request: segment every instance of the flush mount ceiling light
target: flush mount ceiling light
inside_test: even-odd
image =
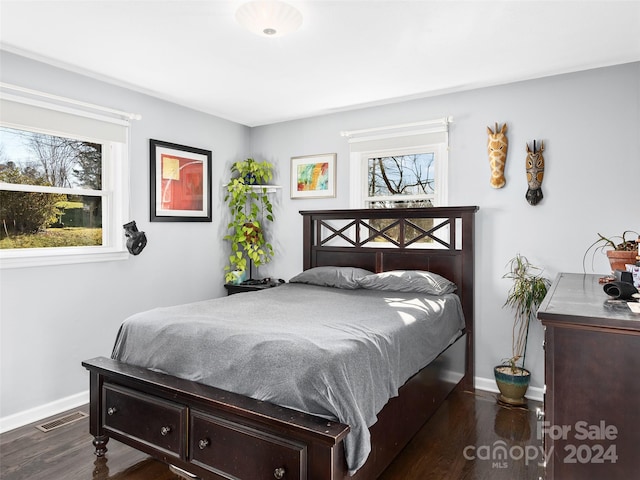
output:
[[[302,23],[302,14],[295,8],[283,2],[282,1],[251,1],[240,6],[236,12],[235,17],[239,24],[246,28],[251,32],[261,36],[274,37],[279,37],[295,31],[299,28]]]

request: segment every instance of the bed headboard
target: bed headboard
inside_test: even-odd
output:
[[[474,269],[474,222],[477,206],[454,207],[328,210],[316,211],[300,211],[303,218],[303,269],[319,266],[354,266],[377,272],[402,269],[425,270],[440,274],[456,284],[465,315],[468,348],[467,369],[468,381],[473,381]]]

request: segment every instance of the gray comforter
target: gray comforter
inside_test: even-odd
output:
[[[348,290],[299,284],[287,284],[280,287],[189,304],[155,309],[132,316],[122,324],[111,357],[129,364],[141,366],[348,424],[352,428],[345,441],[345,455],[351,474],[363,465],[370,452],[369,427],[377,421],[377,414],[403,383],[432,360],[457,337],[464,326],[462,310],[458,297],[452,294],[441,296],[367,290]]]

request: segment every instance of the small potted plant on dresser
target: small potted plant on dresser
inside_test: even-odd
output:
[[[514,312],[514,320],[512,328],[512,356],[493,369],[497,385],[500,392],[499,401],[513,405],[523,405],[527,402],[524,397],[530,383],[531,373],[524,368],[528,335],[531,320],[536,318],[536,313],[545,296],[550,285],[550,281],[542,275],[542,270],[532,265],[526,257],[518,254],[508,262],[508,272],[502,277],[512,280],[513,283],[508,293],[504,306],[512,308]]]
[[[621,236],[616,236],[606,237],[599,233],[597,234],[599,238],[588,247],[583,257],[583,269],[589,252],[593,250],[592,261],[597,251],[606,252],[612,272],[626,269],[625,265],[629,264],[633,265],[636,264],[638,255],[638,240],[640,236],[636,231],[629,230],[625,230]]]
[[[259,162],[250,158],[234,163],[231,168],[232,177],[227,186],[227,193],[225,198],[231,213],[231,219],[227,228],[230,232],[223,238],[231,243],[231,253],[229,257],[229,263],[225,268],[225,283],[236,283],[246,277],[247,268],[251,277],[251,265],[258,266],[268,263],[271,259],[274,253],[272,245],[265,238],[265,223],[274,221],[273,206],[268,195],[273,187],[266,184],[273,178],[273,165],[268,161]]]

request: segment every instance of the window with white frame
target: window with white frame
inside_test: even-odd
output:
[[[366,175],[361,176],[366,183],[363,188],[364,208],[430,207],[443,204],[441,197],[443,188],[440,179],[441,161],[438,146],[425,146],[418,148],[393,150],[391,151],[366,153],[362,155],[363,167],[366,171]]]
[[[128,258],[121,226],[128,220],[128,138],[129,122],[126,113],[3,84],[0,99],[0,262],[2,268],[111,260]]]
[[[428,207],[447,205],[448,124],[450,117],[437,120],[348,132],[343,132],[343,136],[349,137],[350,149],[351,196],[350,203],[352,208]]]

